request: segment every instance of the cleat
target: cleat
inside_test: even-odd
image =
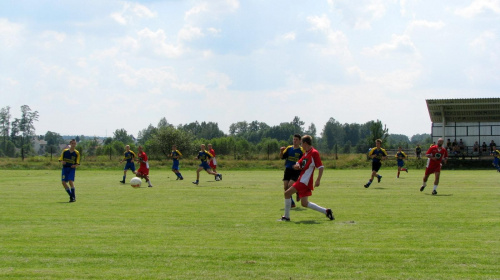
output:
[[[222,180],[222,174],[218,174],[219,179]]]
[[[423,184],[420,189],[420,193],[421,192],[425,189],[425,186]]]
[[[370,184],[365,184],[364,186],[365,188],[369,188]]]
[[[435,190],[433,190],[432,195],[437,195],[437,191]]]
[[[125,181],[123,180],[118,182],[121,182],[119,183],[125,184]]]
[[[380,183],[380,182],[382,178],[383,177],[379,175],[378,177],[377,175],[378,183]]]
[[[407,167],[405,171],[406,171],[407,174],[408,172],[408,168]]]
[[[154,186],[152,185],[147,186],[151,188]]]
[[[183,176],[182,178],[181,176],[180,180],[184,180]]]
[[[290,220],[291,219],[284,216],[281,217],[281,218],[276,221],[282,221],[289,222]]]
[[[191,182],[194,184],[198,185],[199,181],[193,181],[195,182]]]
[[[334,217],[331,209],[326,209],[326,215],[330,220],[334,220],[335,219]]]
[[[75,202],[76,202],[76,198],[70,198],[70,202],[69,200],[70,203]]]

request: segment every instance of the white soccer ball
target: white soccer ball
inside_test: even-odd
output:
[[[215,178],[216,181],[220,181],[220,179],[217,175]]]
[[[138,177],[133,177],[130,181],[130,185],[134,188],[139,188],[141,186],[142,182],[142,180]]]

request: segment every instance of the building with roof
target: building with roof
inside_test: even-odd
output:
[[[437,142],[438,138],[444,138],[446,144],[448,138],[452,143],[455,139],[458,143],[461,138],[467,149],[465,152],[471,153],[476,140],[480,146],[484,143],[488,146],[488,153],[490,149],[489,145],[492,141],[500,146],[500,98],[474,98],[472,99],[431,99],[426,101],[432,125],[431,133],[432,141]]]

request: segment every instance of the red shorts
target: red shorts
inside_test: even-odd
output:
[[[216,169],[216,165],[211,162],[210,161],[209,165],[212,170],[215,170]]]
[[[425,173],[426,176],[431,174],[433,173],[440,172],[441,168],[441,165],[439,164],[437,165],[430,165],[426,168]]]
[[[299,181],[298,181],[294,183],[293,186],[298,192],[299,197],[307,197],[312,195],[312,191],[308,186],[304,184]]]
[[[142,174],[143,175],[149,175],[149,169],[145,168],[142,168],[142,167],[138,169],[137,172],[138,173],[139,173],[138,175]]]

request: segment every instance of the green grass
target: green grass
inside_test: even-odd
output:
[[[443,171],[437,196],[431,196],[433,175],[424,193],[419,192],[423,170],[413,170],[397,179],[395,168],[385,168],[380,173],[384,176],[381,183],[373,183],[369,190],[363,187],[370,173],[368,169],[352,170],[325,170],[321,186],[314,191],[310,201],[332,209],[337,220],[331,222],[321,213],[299,207],[291,211],[292,222],[276,222],[283,213],[282,171],[223,171],[223,181],[215,182],[212,176],[202,173],[199,187],[192,184],[195,174],[194,170],[183,170],[185,181],[176,181],[172,172],[164,170],[153,170],[151,176],[154,188],[135,189],[120,183],[122,171],[77,170],[77,202],[71,204],[59,181],[60,171],[48,170],[4,170],[0,190],[0,279],[500,279],[500,206],[500,174],[493,171]]]

